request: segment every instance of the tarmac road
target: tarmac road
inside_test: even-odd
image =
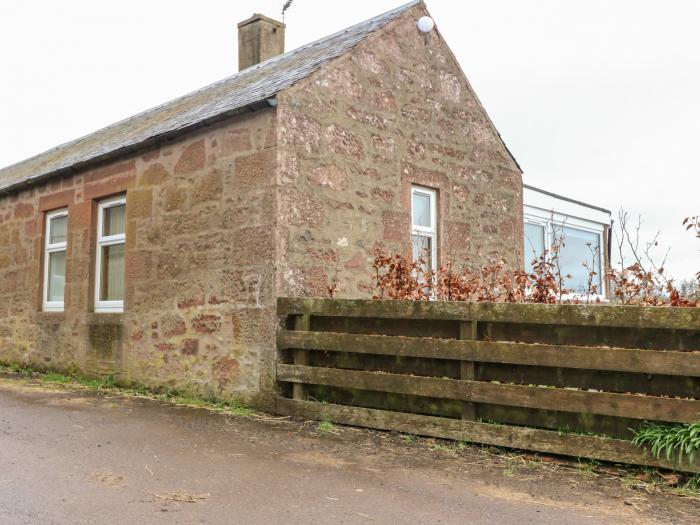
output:
[[[538,467],[508,470],[495,455],[470,447],[463,453],[440,453],[440,447],[405,442],[400,436],[339,427],[324,435],[312,425],[260,416],[253,419],[223,415],[200,409],[178,407],[156,401],[107,395],[0,376],[0,524],[138,524],[361,523],[526,524],[683,523],[694,508],[680,498],[656,509],[663,501],[614,492],[625,490],[619,481],[603,489],[600,481],[569,469],[551,474]]]

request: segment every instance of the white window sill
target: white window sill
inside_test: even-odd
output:
[[[42,310],[42,311],[47,312],[60,312],[58,313],[64,312],[64,307],[63,305],[57,306],[59,305],[43,305]]]
[[[123,306],[119,306],[117,305],[111,306],[103,305],[101,306],[95,306],[95,313],[123,313],[124,309]]]

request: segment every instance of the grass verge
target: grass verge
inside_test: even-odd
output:
[[[132,396],[164,401],[180,405],[198,407],[237,416],[249,417],[254,413],[252,409],[237,401],[223,401],[209,397],[171,389],[164,391],[155,390],[143,385],[136,385],[126,386],[117,384],[112,376],[101,378],[89,378],[76,373],[65,373],[53,371],[41,371],[17,365],[0,363],[0,373],[38,380],[47,383],[53,383],[81,387],[96,391],[108,392],[121,395]]]

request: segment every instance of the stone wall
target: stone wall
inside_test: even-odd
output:
[[[264,406],[267,401],[258,392],[271,390],[275,325],[274,294],[274,164],[276,160],[275,111],[271,109],[249,114],[183,137],[174,142],[100,167],[0,198],[0,360],[61,369],[74,367],[93,374],[113,374],[122,381],[194,391],[223,398],[238,398]],[[127,205],[126,287],[124,314],[93,314],[96,205],[98,199],[126,191]],[[65,307],[64,313],[41,312],[44,211],[69,207]]]
[[[436,31],[425,37],[416,30],[416,20],[425,13],[423,5],[412,9],[349,52],[278,97],[278,181],[279,185],[278,284],[280,296],[326,296],[328,283],[337,277],[340,297],[370,297],[373,291],[371,262],[375,248],[382,245],[391,253],[407,253],[410,245],[410,189],[412,183],[438,189],[439,258],[441,262],[502,256],[519,269],[522,263],[522,175],[465,78],[452,53]]]
[[[269,409],[274,391],[276,301],[277,296],[326,296],[329,282],[338,279],[340,297],[371,297],[373,289],[371,264],[375,248],[383,246],[392,253],[410,251],[410,184],[424,185],[438,190],[440,260],[462,260],[500,255],[519,267],[522,262],[522,186],[520,173],[444,42],[435,31],[425,39],[415,28],[415,20],[425,12],[422,6],[412,9],[343,56],[278,96],[278,107],[236,117],[148,150],[0,198],[0,360],[58,369],[78,368],[85,373],[114,375],[122,381],[185,390],[226,399],[235,398]],[[126,192],[127,205],[125,310],[122,314],[93,314],[97,201]],[[44,212],[65,207],[69,209],[65,312],[41,312]]]

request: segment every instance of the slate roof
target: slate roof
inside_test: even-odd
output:
[[[0,193],[95,162],[115,157],[151,142],[180,134],[205,123],[229,116],[272,98],[278,93],[310,75],[326,63],[342,55],[371,34],[409,9],[420,4],[420,0],[413,1],[366,21],[251,67],[223,80],[87,135],[0,170]]]

